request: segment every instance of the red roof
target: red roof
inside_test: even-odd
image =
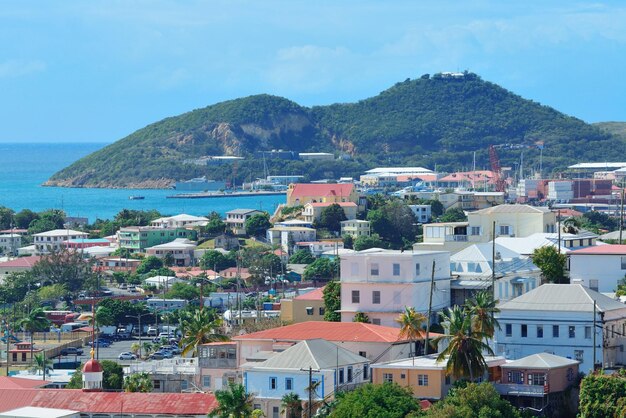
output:
[[[569,252],[569,255],[626,255],[626,245],[599,245],[597,246],[593,246]]]
[[[7,267],[31,268],[42,258],[39,256],[29,256],[27,257],[21,257],[8,261],[0,263],[0,268]]]
[[[354,189],[354,184],[319,184],[297,183],[299,184],[294,184],[290,196],[293,197],[321,196],[321,197],[336,196],[342,196],[349,197]]]
[[[33,388],[48,384],[49,382],[41,380],[37,380],[21,378],[13,377],[0,376],[0,390],[13,389],[22,389]]]
[[[312,300],[319,301],[323,300],[323,293],[324,287],[320,287],[322,288],[316,288],[315,290],[311,291],[299,296],[298,296],[293,299],[300,300]]]
[[[103,368],[102,367],[98,361],[94,359],[89,359],[85,364],[82,369],[83,373],[94,373],[103,372]]]
[[[308,321],[291,325],[266,330],[240,336],[234,337],[233,340],[273,340],[298,341],[321,338],[330,341],[349,341],[372,342],[381,342],[390,343],[407,340],[399,338],[400,328],[396,328],[371,324],[356,322],[336,322],[314,321]]]
[[[218,402],[213,394],[197,393],[140,393],[118,392],[85,392],[81,390],[61,389],[9,389],[0,391],[0,412],[4,412],[21,407],[28,406],[74,410],[84,413],[125,414],[204,415],[218,406]]]
[[[327,207],[331,205],[338,205],[341,207],[357,207],[357,204],[353,202],[313,202],[308,204],[312,205],[310,206],[317,207]]]
[[[28,229],[12,228],[14,229],[8,229],[0,230],[0,233],[5,234],[13,233],[16,234],[24,234],[28,232]]]

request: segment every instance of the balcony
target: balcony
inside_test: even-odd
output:
[[[450,242],[468,242],[468,236],[466,235],[446,235],[445,237],[445,241]]]
[[[232,368],[237,368],[237,360],[234,358],[202,358],[202,356],[199,360],[199,364],[201,368],[215,369]]]
[[[533,397],[543,397],[545,394],[543,385],[536,385],[514,384],[502,384],[498,383],[494,385],[499,394],[502,395],[526,396]]]

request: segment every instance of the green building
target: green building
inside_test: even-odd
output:
[[[178,238],[185,238],[193,241],[197,241],[197,231],[183,228],[172,228],[150,227],[146,226],[144,227],[125,227],[120,229],[117,234],[118,240],[120,248],[126,248],[133,252],[139,252],[143,253],[148,248],[153,246],[171,242]]]

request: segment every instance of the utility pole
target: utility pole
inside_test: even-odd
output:
[[[492,234],[492,289],[495,299],[495,289],[496,275],[495,268],[496,248],[495,244],[496,232],[496,223],[497,222],[493,221]]]
[[[561,244],[561,219],[560,210],[558,210],[557,213],[558,232],[558,238],[557,249],[559,254],[560,254]]]
[[[596,312],[597,308],[596,304],[596,300],[594,298],[593,313],[593,363],[592,370],[594,370],[595,372],[597,358],[596,360],[596,331],[597,333],[596,326]]]
[[[622,186],[621,191],[621,196],[620,213],[619,234],[619,242],[620,246],[622,244],[623,224],[623,218],[624,212],[623,214],[624,208],[624,189]]]
[[[424,352],[425,356],[429,354],[429,335],[431,319],[432,303],[433,294],[434,288],[434,284],[435,270],[436,262],[434,258],[433,260],[432,267],[431,280],[429,300],[429,304],[427,318],[427,325],[425,339]]]
[[[309,375],[308,397],[308,414],[307,418],[311,418],[312,416],[312,407],[313,409],[312,401],[312,397],[314,389],[312,386],[313,386],[313,372],[320,372],[320,370],[314,369],[311,366],[307,369],[300,369],[300,371],[308,371]]]

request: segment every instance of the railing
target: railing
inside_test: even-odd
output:
[[[199,363],[200,367],[205,368],[212,368],[216,369],[223,368],[237,368],[237,359],[205,358],[199,358]]]
[[[445,237],[445,241],[465,242],[469,241],[468,240],[468,236],[466,235],[446,235]]]
[[[186,359],[178,358],[180,359],[169,359],[151,362],[132,364],[126,368],[129,373],[134,373],[145,372],[155,374],[198,374],[199,370],[197,360],[196,358]]]
[[[515,395],[524,396],[539,397],[543,397],[545,393],[543,385],[535,385],[513,384],[495,384],[496,390],[502,395]]]

